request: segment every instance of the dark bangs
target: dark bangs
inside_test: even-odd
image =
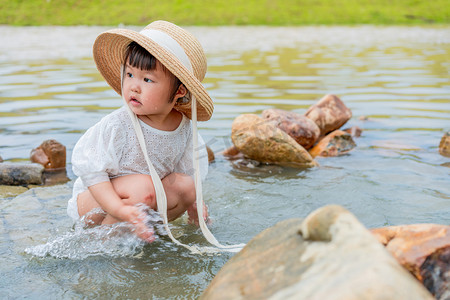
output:
[[[125,64],[129,64],[132,67],[147,71],[156,69],[158,60],[150,53],[144,48],[135,42],[131,42],[128,46],[125,55]],[[169,104],[172,101],[181,83],[181,81],[168,70],[163,64],[159,63],[164,73],[170,75],[172,90],[168,92],[170,96],[169,100]]]
[[[136,42],[131,42],[128,46],[125,56],[125,60],[130,66],[144,70],[154,70],[156,67],[156,62],[157,62],[156,58]],[[165,72],[168,70],[164,70]]]

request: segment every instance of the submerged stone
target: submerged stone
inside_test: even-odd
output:
[[[352,126],[352,127],[344,129],[343,131],[347,132],[348,133],[353,137],[360,137],[362,133],[362,129],[360,127],[356,126]]]
[[[237,117],[232,124],[232,134],[231,138],[235,147],[247,157],[254,160],[265,163],[272,163],[285,166],[301,168],[310,167],[317,165],[309,153],[285,132],[276,127],[273,123],[269,122],[254,114],[244,114]]]
[[[298,114],[294,112],[277,109],[267,109],[262,112],[262,118],[273,122],[277,127],[285,132],[290,136],[298,143],[306,149],[308,149],[312,147],[319,137],[320,133],[320,130],[316,123],[310,119],[302,115]]]
[[[29,188],[22,186],[18,186],[4,185],[0,185],[0,198],[8,198],[15,197],[29,190],[27,189]]]
[[[210,163],[214,161],[215,160],[215,156],[213,151],[207,146],[206,147],[206,148],[208,156],[208,162]]]
[[[319,209],[309,215],[305,220],[293,219],[283,221],[255,236],[244,248],[224,265],[201,296],[201,299],[317,299],[343,299],[347,300],[366,299],[409,299],[413,300],[433,299],[429,292],[387,252],[384,248],[364,226],[349,212],[340,206],[331,205]]]
[[[450,157],[450,132],[446,132],[442,138],[439,145],[439,152],[442,156],[449,157]]]
[[[305,114],[305,116],[311,119],[317,124],[321,131],[320,135],[324,136],[330,132],[340,128],[343,125],[352,117],[352,113],[350,109],[346,107],[342,100],[335,95],[329,94],[322,98],[319,102],[313,105],[309,108]]]
[[[233,160],[236,159],[240,159],[244,158],[244,156],[234,145],[226,149],[222,152],[222,155],[229,159]]]

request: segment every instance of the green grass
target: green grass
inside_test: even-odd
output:
[[[313,25],[317,24],[332,25],[375,24],[397,25],[436,24],[450,24],[450,0],[291,0],[266,0],[262,1],[250,0],[143,0],[0,0],[0,24],[21,25],[116,25],[120,24],[131,25],[145,25],[154,20],[161,19],[167,20],[180,25]]]

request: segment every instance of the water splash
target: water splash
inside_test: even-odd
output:
[[[84,259],[91,256],[101,256],[114,257],[135,256],[139,254],[146,243],[135,235],[133,225],[129,223],[123,222],[110,225],[103,225],[92,227],[88,225],[83,216],[74,226],[72,230],[56,237],[52,237],[44,244],[31,247],[24,249],[25,253],[38,257],[47,257],[77,259]],[[142,210],[146,224],[154,233],[156,240],[159,236],[166,235],[161,218],[158,213],[141,204],[137,206]],[[104,213],[100,208],[89,213],[86,217],[92,214]]]

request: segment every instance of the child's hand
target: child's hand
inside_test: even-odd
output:
[[[156,239],[153,234],[153,230],[149,229],[145,224],[145,212],[142,212],[138,207],[128,205],[124,205],[121,209],[121,215],[124,216],[124,220],[134,225],[135,227],[135,233],[138,237],[147,242],[152,242]]]
[[[197,204],[195,203],[187,209],[188,217],[189,215],[188,222],[190,224],[194,224],[197,226],[199,226],[199,219],[197,211]],[[203,204],[203,217],[206,223],[210,225],[210,221],[208,211],[206,204]]]

